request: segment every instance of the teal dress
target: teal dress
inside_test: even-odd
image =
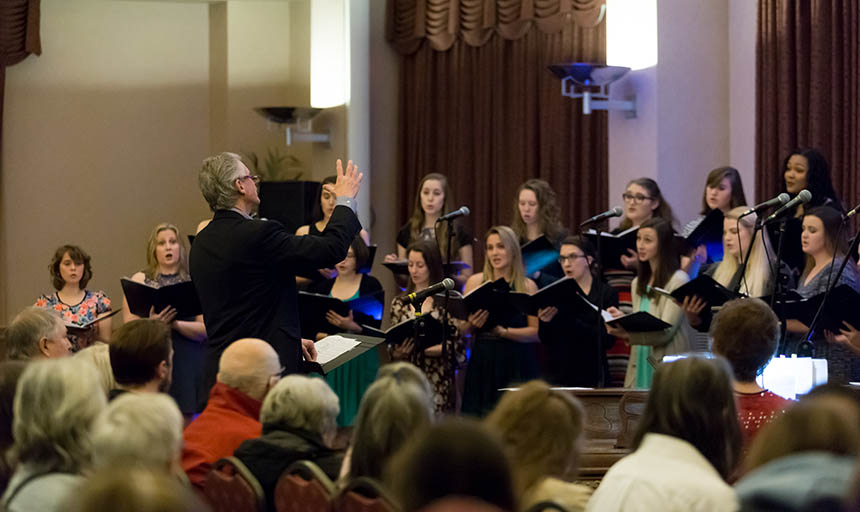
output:
[[[364,393],[375,379],[379,368],[379,357],[376,349],[371,349],[330,372],[326,375],[325,380],[338,397],[340,404],[340,412],[337,418],[338,426],[343,427],[352,425]],[[345,302],[357,299],[361,294],[360,289]]]
[[[649,360],[651,353],[652,347],[643,345],[638,345],[633,347],[635,350],[637,359],[636,372],[636,382],[635,387],[638,389],[646,389],[650,388],[653,377],[654,369]],[[651,301],[649,297],[643,296],[640,301],[640,311],[646,312],[650,312]]]

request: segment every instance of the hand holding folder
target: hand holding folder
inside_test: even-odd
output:
[[[195,287],[191,281],[186,281],[167,286],[155,287],[126,278],[121,278],[121,285],[131,313],[145,319],[150,316],[151,311],[160,312],[171,305],[176,311],[176,317],[181,318],[193,317],[202,314],[202,308]]]

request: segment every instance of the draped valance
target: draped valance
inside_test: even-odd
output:
[[[41,46],[39,34],[39,0],[0,0],[0,66],[11,66],[21,61],[32,53],[41,54]]]
[[[605,0],[388,0],[387,8],[386,37],[398,52],[405,55],[414,53],[425,39],[434,50],[443,51],[450,49],[456,39],[460,38],[468,45],[477,47],[485,44],[495,32],[507,40],[515,40],[524,37],[533,25],[542,33],[555,33],[561,31],[564,26],[571,23],[584,27],[599,25],[605,10]]]

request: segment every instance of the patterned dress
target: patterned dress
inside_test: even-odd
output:
[[[57,312],[67,326],[84,326],[93,321],[101,314],[111,311],[111,301],[103,291],[95,291],[85,290],[84,299],[77,304],[71,306],[61,301],[56,292],[49,295],[42,295],[33,303],[36,307],[53,310]],[[71,343],[73,353],[85,348],[98,338],[98,324],[94,324],[84,329],[69,328],[68,338]]]
[[[174,352],[171,385],[169,392],[184,415],[191,415],[201,412],[200,404],[205,403],[209,390],[205,388],[203,373],[205,350],[205,343],[193,340],[182,335],[175,329],[171,329],[172,340]],[[179,274],[160,274],[155,281],[145,276],[144,283],[150,286],[161,287],[180,283],[189,280],[181,278]],[[196,321],[196,317],[176,318],[185,321]]]
[[[414,351],[408,359],[426,374],[433,388],[433,399],[435,411],[437,415],[454,413],[456,408],[456,390],[455,379],[456,371],[463,366],[466,360],[466,354],[465,345],[455,322],[449,317],[449,323],[454,329],[453,335],[449,339],[450,345],[453,349],[454,365],[440,357],[428,357],[421,351]],[[414,318],[414,311],[397,296],[391,303],[391,321],[392,325]],[[434,307],[430,314],[433,318],[441,321],[443,314],[443,310],[441,305]]]

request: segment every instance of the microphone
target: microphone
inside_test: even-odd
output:
[[[810,201],[812,197],[811,193],[807,189],[803,189],[798,193],[796,197],[792,199],[777,210],[771,215],[765,219],[765,223],[772,221],[776,219],[785,212],[792,209],[800,204],[804,204]]]
[[[436,223],[444,221],[448,221],[463,216],[467,216],[470,214],[470,210],[467,206],[463,206],[456,210],[448,213],[442,216],[436,220]]]
[[[404,302],[408,304],[419,304],[428,297],[440,292],[453,289],[455,285],[454,279],[446,278],[440,282],[430,286],[426,289],[408,294],[405,299]]]
[[[580,227],[601,221],[610,218],[615,217],[619,217],[623,215],[623,211],[621,207],[616,206],[611,209],[594,216],[581,223]]]
[[[756,205],[743,213],[740,217],[744,217],[749,215],[774,206],[779,205],[784,205],[790,201],[790,196],[786,193],[781,193],[776,197]]]
[[[857,206],[848,212],[844,217],[846,220],[854,216],[859,210],[860,212],[860,205],[857,205]]]

